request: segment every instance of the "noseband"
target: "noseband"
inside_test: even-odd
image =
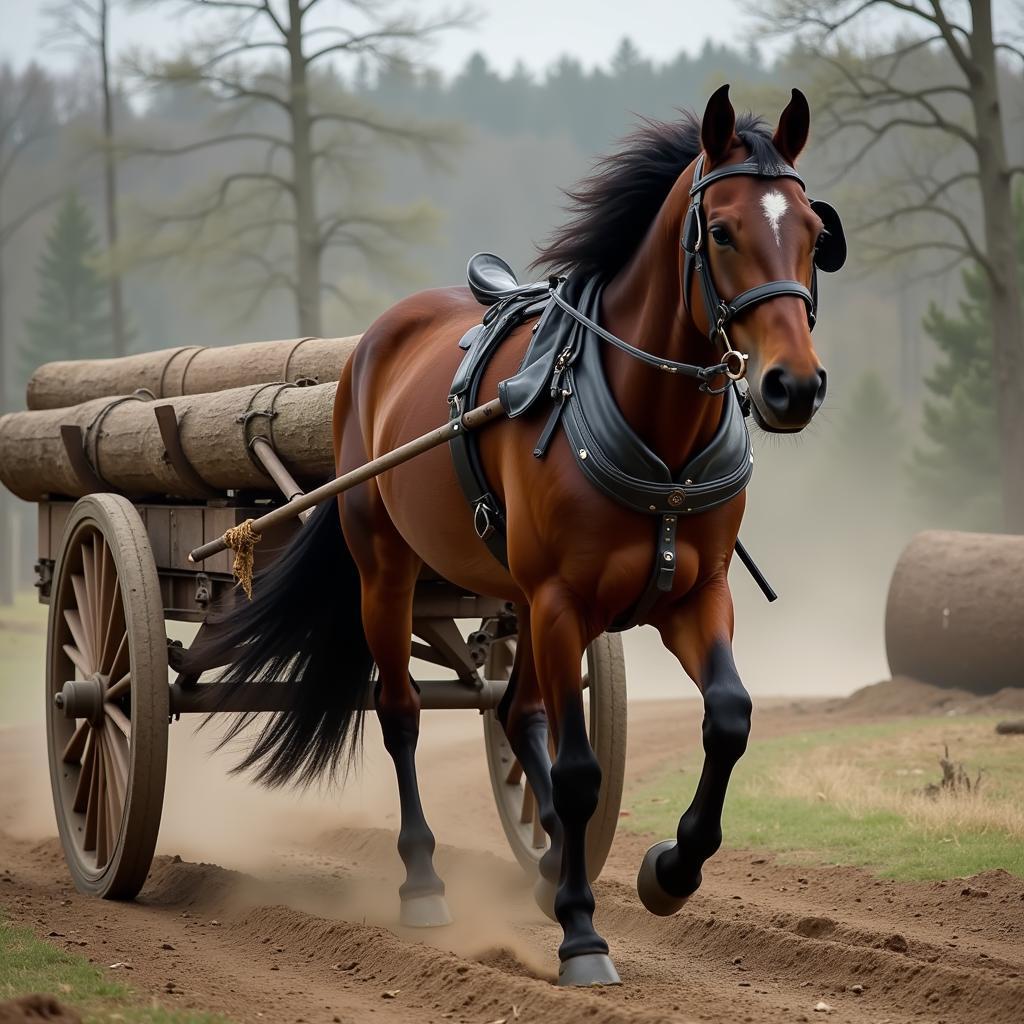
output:
[[[724,349],[722,361],[709,367],[661,358],[620,339],[575,308],[558,293],[564,279],[552,278],[549,284],[551,297],[555,304],[589,330],[630,356],[666,372],[689,376],[701,381],[699,391],[714,395],[721,394],[733,383],[745,377],[748,356],[732,347],[726,328],[736,318],[758,304],[780,296],[797,296],[805,302],[809,327],[812,331],[816,322],[818,301],[817,270],[833,272],[841,268],[846,258],[846,243],[841,221],[836,210],[824,201],[814,200],[809,204],[824,224],[823,242],[815,251],[810,289],[798,281],[781,279],[758,285],[743,292],[728,302],[721,298],[715,286],[710,261],[706,253],[707,226],[703,206],[703,194],[711,184],[726,177],[745,176],[767,179],[792,178],[805,188],[804,180],[792,166],[781,163],[773,173],[765,172],[753,159],[725,166],[703,175],[704,153],[698,157],[690,192],[691,202],[684,220],[681,241],[684,252],[683,297],[686,310],[690,312],[689,292],[694,272],[699,275],[702,297],[710,329],[708,336],[713,343],[720,342]],[[729,379],[723,387],[713,387],[710,381],[723,374]]]

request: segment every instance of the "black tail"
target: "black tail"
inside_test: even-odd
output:
[[[289,546],[255,578],[253,600],[249,602],[236,590],[226,608],[209,617],[210,633],[184,657],[184,672],[195,673],[226,665],[221,681],[234,688],[247,684],[288,685],[292,695],[291,709],[275,714],[262,728],[235,772],[256,768],[255,779],[272,787],[293,781],[305,786],[324,776],[333,781],[342,762],[349,762],[357,750],[373,665],[362,626],[359,573],[343,538],[336,502],[328,501],[318,507]],[[255,713],[240,713],[218,745],[225,746],[257,718]]]

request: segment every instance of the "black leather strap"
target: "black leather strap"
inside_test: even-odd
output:
[[[507,335],[525,320],[540,313],[543,307],[537,305],[535,292],[531,291],[519,296],[517,301],[506,303],[500,314],[485,325],[480,325],[465,334],[459,345],[469,344],[454,378],[449,396],[450,420],[456,420],[476,404],[481,379],[491,356]],[[506,531],[504,510],[489,486],[480,458],[475,436],[471,431],[462,431],[451,439],[450,448],[457,477],[464,493],[472,508],[474,529],[497,560],[507,567]]]
[[[728,303],[723,303],[722,307],[727,314],[726,318],[720,321],[725,325],[738,316],[748,308],[767,300],[784,295],[791,295],[801,298],[807,306],[809,313],[813,312],[815,301],[811,291],[799,282],[792,280],[777,280],[753,287],[743,292]]]
[[[793,295],[805,301],[809,326],[813,329],[816,321],[817,303],[816,264],[812,269],[811,288],[793,280],[776,280],[753,287],[728,301],[722,299],[717,290],[707,252],[707,231],[702,204],[704,192],[714,182],[728,177],[751,176],[766,178],[788,177],[797,181],[804,187],[803,179],[790,165],[781,165],[770,173],[765,172],[752,160],[722,167],[703,175],[704,157],[703,153],[697,161],[690,193],[692,198],[681,235],[681,244],[686,254],[684,261],[684,303],[689,311],[689,295],[693,273],[698,273],[703,303],[708,321],[709,335],[713,341],[723,337],[724,328],[733,320],[755,305],[783,295]]]

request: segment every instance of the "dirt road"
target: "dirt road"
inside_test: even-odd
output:
[[[457,924],[427,933],[403,931],[396,925],[400,865],[394,845],[395,802],[391,773],[370,727],[366,769],[342,799],[264,793],[224,776],[225,761],[204,757],[210,741],[176,728],[161,854],[140,900],[129,906],[91,901],[73,891],[54,838],[39,738],[24,730],[0,734],[0,904],[11,917],[108,968],[165,1005],[222,1011],[238,1022],[509,1022],[744,1021],[928,1022],[1018,1024],[1024,1019],[1024,883],[1000,871],[965,881],[915,884],[880,882],[854,869],[789,867],[753,851],[719,853],[706,872],[704,888],[675,919],[653,919],[638,903],[632,882],[647,839],[621,830],[597,890],[598,928],[608,937],[624,986],[612,990],[560,990],[551,985],[559,930],[537,911],[508,852],[493,810],[475,715],[458,713],[431,718],[420,756],[427,811],[439,841],[438,860]],[[633,704],[630,723],[630,784],[643,779],[681,740],[698,743],[698,705]],[[805,702],[797,708],[777,703],[761,708],[756,729],[764,737],[833,720],[823,705]]]

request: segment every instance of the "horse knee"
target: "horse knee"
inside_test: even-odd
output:
[[[714,682],[704,694],[705,711],[703,734],[705,752],[710,756],[737,761],[745,751],[750,730],[752,706],[751,698],[737,677],[733,677]]]

